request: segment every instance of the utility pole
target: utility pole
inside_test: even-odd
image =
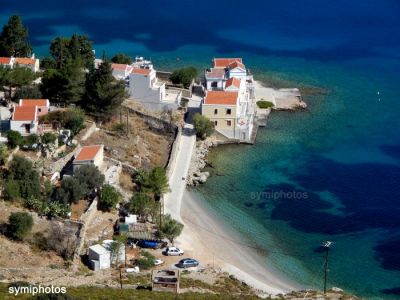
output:
[[[330,247],[332,246],[333,242],[329,241],[325,241],[327,242],[324,242],[323,246],[325,249],[326,253],[325,257],[324,270],[324,296],[326,293],[327,278],[328,272],[328,259]]]

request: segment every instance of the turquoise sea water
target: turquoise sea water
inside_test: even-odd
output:
[[[99,55],[104,49],[109,56],[118,52],[151,57],[157,69],[171,69],[182,66],[194,65],[201,69],[209,66],[212,56],[242,57],[257,79],[280,87],[323,88],[324,94],[303,94],[309,109],[299,112],[273,112],[266,128],[260,129],[255,146],[236,145],[220,147],[211,151],[210,158],[215,168],[210,169],[212,175],[206,184],[196,189],[197,194],[227,222],[252,239],[252,244],[265,250],[265,262],[306,286],[322,288],[322,258],[318,248],[325,239],[335,242],[330,254],[329,286],[336,285],[369,299],[400,299],[400,125],[400,38],[400,6],[398,0],[345,0],[329,1],[321,0],[279,1],[257,0],[246,3],[231,0],[211,1],[132,1],[116,0],[112,2],[71,0],[67,2],[41,1],[39,6],[36,2],[0,0],[0,24],[5,23],[10,13],[19,12],[29,27],[32,44],[37,55],[47,56],[49,40],[58,35],[69,35],[75,32],[89,34]]]

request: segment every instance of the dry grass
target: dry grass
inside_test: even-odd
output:
[[[135,186],[135,185],[132,179],[132,175],[124,171],[123,170],[120,174],[119,180],[120,186],[123,189],[130,192],[134,190]]]
[[[128,120],[128,134],[125,132],[112,131],[120,121],[119,117],[113,118],[110,122],[103,124],[100,130],[92,134],[90,138],[83,143],[84,145],[97,144],[104,144],[109,150],[105,151],[105,155],[123,162],[125,162],[135,167],[148,169],[157,166],[165,166],[167,162],[169,153],[173,140],[173,135],[154,131],[145,123],[143,119],[135,115],[131,114]],[[126,115],[122,120],[126,123]]]

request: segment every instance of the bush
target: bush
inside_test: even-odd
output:
[[[98,204],[100,210],[107,211],[114,208],[122,200],[122,196],[120,192],[116,190],[113,186],[107,184],[103,186]]]
[[[74,173],[74,178],[80,182],[86,185],[89,191],[93,190],[95,188],[99,188],[103,185],[105,178],[103,174],[101,174],[101,173],[97,167],[93,165],[86,165],[79,167],[79,169],[75,172]]]
[[[19,184],[17,181],[13,180],[7,180],[4,187],[4,195],[5,199],[9,200],[13,200],[18,199],[21,197],[20,193],[20,189]]]
[[[18,212],[16,213],[12,213],[9,218],[9,224],[8,231],[11,237],[18,240],[21,240],[29,234],[32,228],[33,224],[33,220],[32,216],[27,213],[23,212]]]
[[[202,115],[198,113],[196,113],[193,118],[193,121],[194,127],[197,133],[196,133],[199,138],[203,139],[211,135],[214,130],[214,124],[207,117]]]
[[[118,133],[120,135],[124,134],[126,130],[126,124],[122,123],[115,123],[117,124],[113,124],[112,129],[112,131],[114,131]]]
[[[7,148],[4,144],[0,144],[0,165],[4,165],[7,161],[9,154],[7,150]]]
[[[259,100],[261,101],[257,101],[257,103],[256,103],[259,108],[264,109],[270,108],[274,106],[274,104],[272,102],[264,100]]]
[[[10,129],[7,133],[7,140],[8,138],[7,144],[9,148],[14,149],[14,148],[23,144],[23,138],[19,132],[11,130]]]
[[[155,258],[152,254],[147,251],[141,251],[141,256],[140,258],[136,260],[136,264],[140,269],[141,270],[147,270],[155,266],[154,262]]]
[[[41,140],[43,144],[53,144],[57,139],[57,135],[54,134],[50,132],[47,132],[42,135]]]
[[[39,136],[36,134],[31,134],[25,138],[24,144],[30,148],[35,144],[38,144],[40,140]]]

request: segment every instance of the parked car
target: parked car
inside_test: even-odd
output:
[[[140,240],[137,244],[138,246],[142,248],[159,249],[164,247],[168,244],[167,243],[163,241],[145,240]]]
[[[189,258],[185,258],[185,259],[180,260],[177,265],[177,266],[181,268],[196,267],[199,265],[199,261],[198,261],[194,259]]]
[[[164,255],[169,256],[180,256],[184,254],[184,251],[176,247],[167,247],[163,252]]]

